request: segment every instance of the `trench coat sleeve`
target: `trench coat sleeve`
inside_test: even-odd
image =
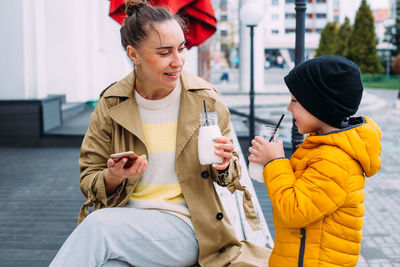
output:
[[[81,171],[80,180],[80,186],[82,193],[86,196],[87,200],[81,209],[78,220],[79,223],[88,213],[88,206],[94,206],[95,209],[115,205],[116,199],[120,197],[126,182],[126,180],[120,185],[112,196],[107,198],[104,180],[104,172],[107,167],[107,161],[111,152],[112,125],[112,121],[108,113],[109,108],[105,98],[101,97],[92,114],[89,127],[82,143],[79,161],[80,171]]]
[[[239,161],[239,156],[237,152],[233,150],[233,156],[230,161],[229,167],[225,173],[219,173],[219,171],[214,168],[210,167],[212,176],[214,181],[221,186],[227,187],[230,192],[233,193],[238,190],[243,192],[243,207],[246,217],[247,221],[252,229],[255,231],[261,229],[256,212],[254,206],[252,202],[250,193],[246,187],[241,185],[239,181],[241,177],[241,169]],[[228,138],[232,144],[233,142],[231,135],[230,122],[230,113],[226,107],[218,98],[216,91],[213,92],[215,93],[214,98],[216,99],[215,108],[218,113],[219,120],[219,125],[222,135]]]
[[[211,167],[211,172],[213,179],[218,185],[226,187],[233,183],[235,179],[240,179],[241,175],[241,168],[239,162],[239,156],[237,152],[233,150],[233,156],[230,161],[229,167],[225,172],[221,173],[216,169]],[[229,139],[232,144],[233,142],[231,135],[230,122],[230,114],[228,110],[224,104],[219,100],[216,92],[214,90],[216,101],[215,108],[218,113],[219,121],[219,125],[221,132],[221,134]]]
[[[214,181],[219,185],[225,187],[226,187],[232,184],[235,179],[240,179],[241,177],[241,168],[239,162],[239,157],[236,151],[233,151],[233,156],[229,163],[228,168],[224,171],[219,171],[214,168],[211,167],[212,176]]]
[[[301,228],[319,220],[335,211],[343,205],[347,194],[347,185],[350,175],[345,163],[341,160],[333,153],[325,153],[319,153],[309,160],[308,167],[304,170],[303,174],[296,179],[288,159],[279,159],[269,162],[264,169],[264,179],[272,204],[280,219],[284,222],[287,227]]]

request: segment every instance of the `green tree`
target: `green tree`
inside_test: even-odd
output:
[[[350,25],[350,20],[346,17],[344,22],[339,28],[336,40],[337,41],[335,55],[344,56],[345,58],[348,46],[348,42],[350,34],[351,34],[352,28],[351,23]]]
[[[331,55],[335,54],[336,50],[336,41],[337,37],[338,29],[337,23],[335,21],[331,23],[327,23],[321,33],[319,44],[318,48],[316,50],[316,54],[315,56]]]
[[[361,72],[366,73],[382,73],[384,70],[381,64],[378,56],[376,47],[377,43],[374,24],[374,19],[371,11],[369,5],[367,5],[366,0],[362,0],[361,4],[357,12],[353,28],[349,37],[348,47],[346,57],[358,64],[360,66]]]
[[[399,54],[400,54],[400,0],[396,0],[396,5],[395,24],[387,27],[386,30],[386,36],[385,41],[390,43],[394,45],[396,49],[392,51],[392,56],[394,57]]]
[[[386,33],[388,37],[386,41],[394,45],[396,49],[391,51],[393,53],[391,53],[394,58],[391,64],[393,72],[396,74],[400,74],[400,0],[396,0],[396,5],[395,24],[387,28]],[[397,103],[400,103],[400,89],[398,92]]]

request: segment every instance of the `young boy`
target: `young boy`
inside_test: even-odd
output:
[[[296,66],[284,79],[291,93],[291,101],[287,108],[291,112],[300,133],[308,135],[289,160],[284,158],[282,142],[270,143],[260,137],[255,137],[249,150],[255,157],[248,157],[249,161],[265,165],[263,176],[273,207],[273,215],[275,230],[275,245],[268,265],[273,267],[310,266],[355,266],[359,258],[364,212],[364,190],[365,178],[374,175],[380,168],[381,132],[376,123],[367,117],[349,117],[357,111],[361,100],[363,89],[359,68],[356,64],[345,58],[337,56],[322,56],[304,62]]]

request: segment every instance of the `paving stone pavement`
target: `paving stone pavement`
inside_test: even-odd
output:
[[[388,90],[383,91],[375,90],[368,91],[382,98],[387,100],[388,105],[378,110],[372,110],[364,112],[376,121],[380,127],[383,133],[382,142],[382,167],[379,173],[375,176],[371,178],[367,178],[365,189],[365,218],[364,222],[362,246],[360,262],[357,266],[361,267],[396,266],[400,266],[400,181],[399,177],[400,167],[400,109],[394,109],[394,102],[398,93]]]
[[[48,266],[62,244],[75,227],[79,210],[84,198],[79,189],[79,173],[78,164],[79,148],[12,148],[0,147],[0,248],[0,266],[9,267],[39,267]]]

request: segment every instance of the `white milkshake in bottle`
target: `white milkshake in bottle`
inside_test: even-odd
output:
[[[252,162],[249,162],[249,169],[248,167],[250,179],[251,178],[259,182],[264,182],[263,173],[264,166],[260,164]],[[271,142],[275,142],[278,136],[278,131],[277,129],[275,133],[275,126],[271,125],[269,125],[263,124],[265,125],[261,125],[260,132],[260,136],[266,140],[268,141],[273,137],[271,141]],[[254,157],[252,154],[249,156]]]
[[[216,112],[209,112],[205,113],[200,113],[200,127],[198,141],[198,152],[199,160],[202,165],[220,164],[223,162],[223,158],[215,154],[216,149],[215,148],[215,143],[212,139],[222,136],[220,129],[218,125],[218,117]]]

